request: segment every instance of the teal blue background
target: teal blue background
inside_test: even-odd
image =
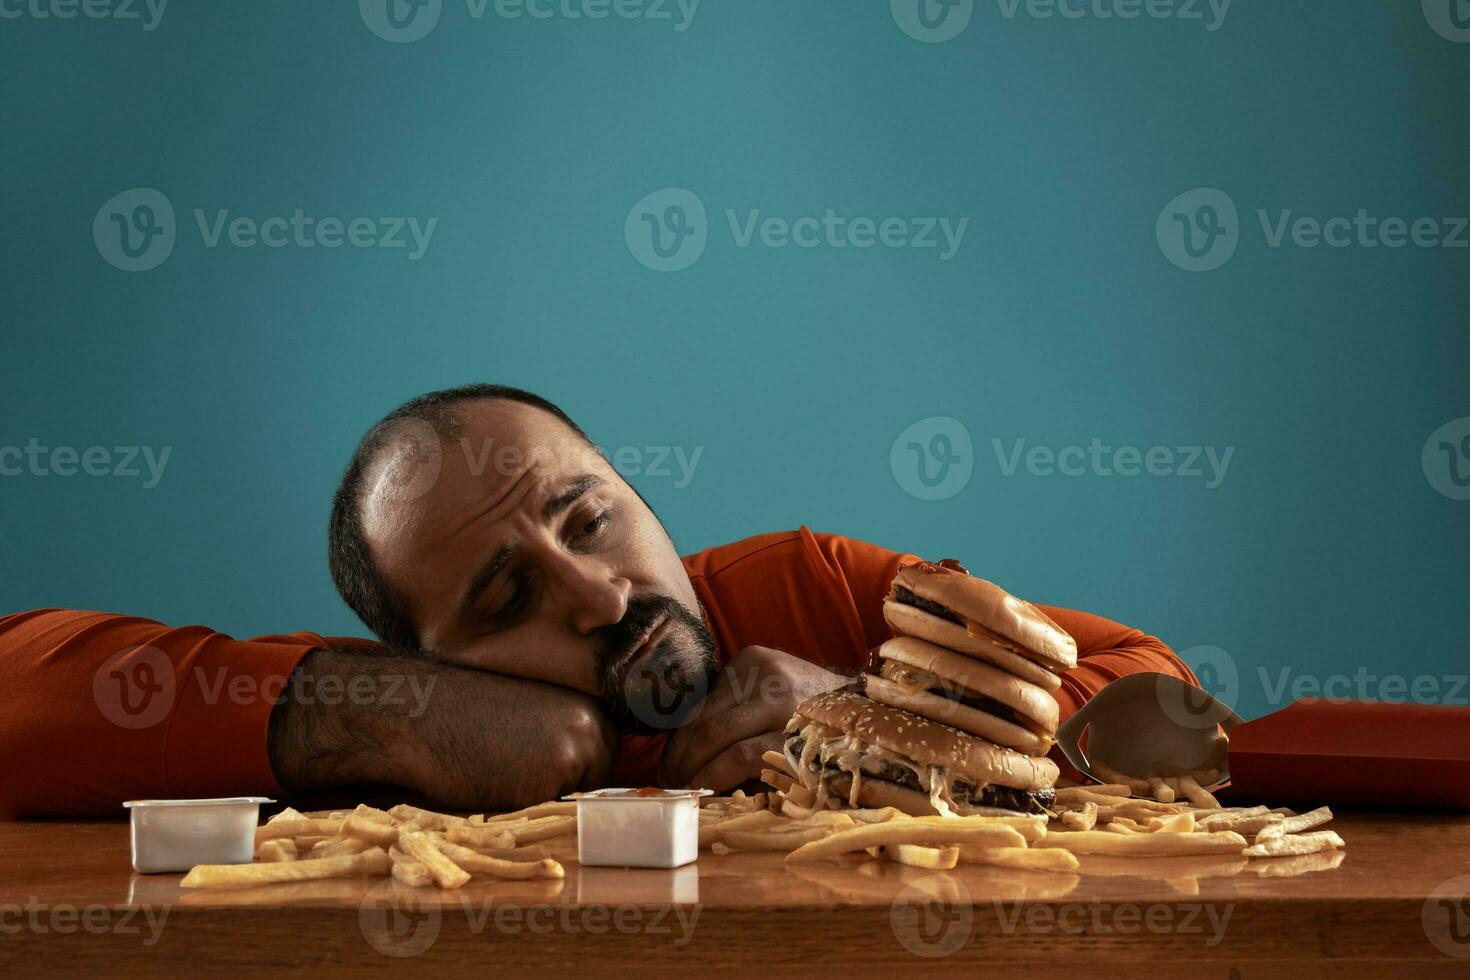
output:
[[[0,176],[3,180],[0,444],[173,446],[163,481],[22,476],[0,479],[0,612],[49,605],[121,611],[246,635],[297,629],[361,633],[330,585],[324,554],[329,496],[358,435],[403,398],[476,379],[521,385],[559,401],[601,444],[704,447],[693,484],[637,480],[685,552],[799,523],[937,557],[952,554],[1025,597],[1102,612],[1157,633],[1178,649],[1217,645],[1238,665],[1242,713],[1267,710],[1257,672],[1465,674],[1470,505],[1437,494],[1421,471],[1420,451],[1433,429],[1470,411],[1470,249],[1267,248],[1254,209],[1313,215],[1470,215],[1470,47],[1438,37],[1413,3],[1236,1],[1219,31],[1179,20],[1009,19],[982,1],[968,30],[948,44],[920,44],[898,30],[885,3],[705,0],[686,33],[665,22],[473,19],[453,0],[428,38],[399,46],[375,37],[350,2],[173,3],[156,32],[114,21],[0,20]],[[972,219],[959,256],[944,264],[933,251],[736,248],[723,209],[776,214],[945,215]],[[403,251],[204,248],[190,211],[242,214],[411,215],[440,219],[426,258],[408,263]],[[1236,446],[1226,480],[1213,491],[1196,479],[1002,477],[990,438],[1036,443]],[[1153,225],[1165,201],[1198,185],[1224,188],[1240,208],[1244,237],[1232,261],[1212,273],[1185,273],[1161,256]],[[179,245],[157,270],[125,274],[99,258],[90,224],[104,200],[132,186],[160,188],[179,211]],[[958,496],[930,503],[905,494],[889,470],[889,445],[908,424],[932,414],[962,419],[976,441],[975,476]],[[691,269],[660,275],[634,261],[622,236],[633,203],[667,185],[693,189],[710,209],[710,247]]]

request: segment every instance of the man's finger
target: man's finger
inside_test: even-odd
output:
[[[776,731],[745,739],[729,746],[706,765],[689,780],[688,785],[695,788],[710,788],[721,794],[748,780],[757,777],[764,764],[761,758],[762,754],[773,749],[779,751],[784,737],[782,732]]]
[[[728,748],[745,739],[782,730],[790,714],[780,705],[737,702],[722,712],[703,711],[695,722],[676,731],[669,738],[659,770],[661,781],[666,785],[689,785],[687,781]]]

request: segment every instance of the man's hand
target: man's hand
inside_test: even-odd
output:
[[[614,735],[594,699],[559,687],[410,658],[360,651],[318,650],[302,660],[270,718],[269,755],[278,780],[291,792],[358,783],[392,784],[415,790],[446,806],[469,809],[515,809],[604,781],[612,762]]]
[[[800,702],[813,695],[846,685],[852,678],[830,672],[782,651],[753,645],[744,649],[722,670],[718,684],[694,715],[669,737],[659,767],[659,782],[670,787],[706,787],[722,793],[760,775],[762,753],[782,746],[784,728]]]

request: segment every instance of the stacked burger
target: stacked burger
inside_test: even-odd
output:
[[[900,568],[884,605],[884,617],[897,635],[880,647],[878,671],[864,676],[859,687],[827,692],[802,702],[787,729],[785,758],[820,802],[835,796],[851,806],[894,806],[910,814],[1043,813],[1050,803],[1059,769],[1046,755],[1054,741],[1059,711],[1052,693],[1061,686],[1060,674],[1076,666],[1076,642],[1044,613],[989,582],[969,576],[960,564],[947,560],[939,564],[919,563]]]

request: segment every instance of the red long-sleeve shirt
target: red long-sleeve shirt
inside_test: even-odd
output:
[[[121,800],[142,798],[182,798],[281,793],[268,759],[267,734],[270,711],[297,663],[312,649],[359,640],[329,640],[308,631],[240,641],[201,626],[172,628],[150,620],[96,612],[48,609],[0,617],[0,659],[6,684],[0,692],[0,817],[116,814]],[[890,636],[880,606],[898,566],[917,557],[834,535],[819,535],[803,529],[765,534],[689,556],[683,559],[725,660],[751,644],[774,647],[837,671],[857,673],[869,652]],[[1078,641],[1079,663],[1056,693],[1063,719],[1108,682],[1127,673],[1149,670],[1194,679],[1188,668],[1157,638],[1090,614],[1043,605],[1043,610]],[[619,749],[615,782],[634,786],[650,782],[665,738],[625,737]]]

